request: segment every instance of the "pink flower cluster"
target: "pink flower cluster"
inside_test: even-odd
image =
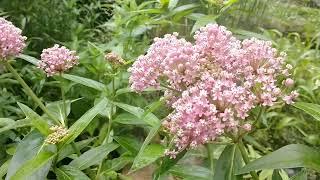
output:
[[[131,75],[129,80],[133,89],[139,92],[149,87],[159,87],[163,82],[169,87],[164,94],[169,99],[168,104],[173,108],[173,112],[169,115],[163,125],[172,134],[175,148],[167,153],[173,157],[184,148],[191,148],[215,140],[224,133],[251,130],[251,125],[244,121],[255,106],[271,106],[281,98],[290,105],[299,94],[294,90],[287,96],[285,90],[293,86],[293,80],[289,78],[292,66],[284,63],[285,53],[279,53],[271,46],[271,42],[264,41],[253,38],[239,41],[225,27],[214,24],[210,24],[195,33],[195,43],[193,44],[183,39],[179,39],[176,33],[172,35],[166,35],[162,38],[156,38],[146,54],[139,57],[130,69]]]
[[[21,30],[13,25],[12,23],[0,17],[0,60],[3,59],[5,59],[11,56],[16,56],[20,54],[23,49],[26,45],[25,43],[26,37],[21,35]]]
[[[47,76],[51,76],[57,73],[63,72],[73,67],[73,66],[78,64],[78,61],[79,57],[77,56],[75,51],[71,51],[65,47],[64,46],[60,46],[56,44],[53,47],[46,49],[43,50],[41,56],[41,60],[39,63],[39,68],[43,69],[47,74]]]

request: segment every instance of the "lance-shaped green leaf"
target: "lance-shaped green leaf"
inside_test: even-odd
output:
[[[304,169],[302,169],[302,170],[290,178],[290,180],[307,180],[307,171]]]
[[[55,102],[47,103],[46,106],[53,116],[54,116],[61,122],[65,121],[64,120],[64,113],[65,113],[63,108],[64,104],[64,102],[62,101],[57,101]],[[66,106],[66,115],[67,117],[70,113],[71,109],[71,103],[72,103],[80,99],[79,97],[79,99],[71,100],[66,100],[65,104]],[[45,118],[48,118],[46,113],[42,116]]]
[[[224,150],[220,156],[217,162],[215,170],[213,179],[226,180],[232,180],[241,179],[241,177],[236,175],[235,174],[236,171],[241,168],[242,164],[242,160],[240,151],[235,143],[234,145],[230,145],[226,146]]]
[[[249,163],[240,170],[237,174],[241,174],[256,170],[269,169],[275,169],[290,168],[303,167],[313,169],[319,171],[320,171],[320,151],[309,147],[305,145],[296,144],[292,144],[279,149],[269,154]]]
[[[100,91],[105,91],[107,88],[104,84],[94,80],[78,76],[74,75],[67,74],[63,74],[62,77],[69,80],[83,85],[97,90]]]
[[[156,171],[154,176],[153,179],[156,180],[160,179],[162,175],[166,173],[168,171],[179,162],[179,160],[183,158],[187,152],[186,148],[185,150],[184,150],[176,155],[176,158],[173,159],[168,156],[165,156],[162,161],[160,166]]]
[[[104,98],[92,108],[89,110],[81,117],[68,129],[69,135],[63,139],[63,144],[68,144],[70,143],[78,137],[82,132],[90,123],[96,115],[100,113],[101,111],[105,109],[108,103],[108,99]]]
[[[32,126],[31,120],[29,119],[21,119],[23,120],[19,120],[11,122],[8,124],[0,128],[0,133],[13,129],[16,129],[21,127]]]
[[[18,55],[17,57],[26,61],[36,66],[38,66],[39,60],[31,56],[23,54]]]
[[[43,143],[44,139],[43,135],[42,135],[37,131],[32,131],[26,136],[25,136],[23,140],[19,143],[13,156],[9,164],[8,170],[7,173],[6,180],[10,180],[13,175],[21,168],[21,166],[35,157],[40,149]],[[41,169],[36,172],[34,172],[32,176],[26,176],[26,178],[33,179],[44,179],[46,176],[49,170],[50,166],[48,167],[44,167],[41,171]]]
[[[58,180],[90,180],[90,178],[80,170],[72,166],[64,165],[64,166],[57,168],[55,172]]]
[[[131,125],[147,125],[147,123],[136,116],[130,113],[122,113],[115,117],[116,118],[112,121],[115,123]]]
[[[10,161],[11,160],[8,160],[2,164],[0,168],[0,178],[1,180],[6,173],[7,172]]]
[[[153,127],[155,127],[159,125],[160,123],[159,119],[152,113],[144,114],[145,112],[142,108],[133,106],[127,104],[116,102],[112,102],[113,104],[126,111],[134,115],[145,122],[146,123]]]
[[[307,113],[313,117],[317,120],[320,121],[320,105],[311,103],[299,102],[297,102],[292,105],[297,108],[302,110]]]
[[[137,162],[138,164],[141,160],[139,159],[141,159],[146,148],[153,138],[154,137],[155,137],[158,132],[159,128],[160,130],[161,125],[160,123],[156,126],[155,126],[152,128],[150,130],[147,137],[146,138],[139,151],[137,155],[134,160],[133,164],[130,170],[130,171],[134,171],[139,170],[135,167],[143,168],[145,166],[137,165]],[[134,167],[136,168],[133,168]]]
[[[33,126],[39,130],[42,134],[47,135],[51,132],[50,131],[48,123],[35,112],[27,106],[23,104],[18,102],[18,104],[19,106],[26,116],[28,118],[31,120]]]
[[[47,175],[48,171],[48,167],[52,166],[51,165],[53,157],[54,159],[55,153],[46,151],[43,151],[38,154],[32,159],[26,162],[16,171],[14,175],[12,175],[11,179],[16,180],[25,180],[29,179],[28,176],[32,176],[33,174],[38,172],[38,170],[44,169],[44,172],[45,170]]]
[[[57,161],[58,162],[68,156],[74,153],[77,153],[74,150],[74,149],[71,144],[69,144],[65,146],[59,150]],[[88,146],[95,138],[90,138],[88,139],[76,142],[74,144],[78,150],[80,150]]]
[[[207,180],[212,179],[213,175],[213,172],[210,171],[210,169],[200,166],[196,165],[175,165],[174,167],[169,170],[169,172],[175,176],[177,176],[184,179],[192,179],[203,180]]]
[[[158,144],[149,144],[140,155],[138,159],[135,159],[134,163],[131,168],[132,171],[135,171],[149,165],[155,161],[162,156],[163,156],[164,152],[164,147]]]
[[[93,165],[96,165],[102,162],[104,158],[106,158],[108,154],[114,150],[119,147],[119,145],[114,143],[110,143],[108,144],[104,144],[100,146],[93,148],[84,153],[83,154],[72,161],[71,161],[69,165],[77,168],[81,170],[85,169]]]
[[[134,155],[137,154],[141,145],[137,140],[132,137],[128,136],[129,137],[120,136],[116,136],[114,137],[113,137],[120,145],[121,146],[132,154]]]

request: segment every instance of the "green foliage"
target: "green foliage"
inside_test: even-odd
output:
[[[11,73],[0,64],[0,178],[11,179],[69,179],[152,179],[156,180],[165,179],[249,179],[249,171],[257,171],[260,179],[283,179],[302,180],[319,177],[320,161],[318,146],[320,145],[320,105],[320,82],[319,69],[320,65],[319,4],[312,0],[301,1],[231,0],[226,1],[214,0],[147,0],[107,0],[103,1],[85,0],[64,0],[60,1],[40,0],[1,0],[0,5],[0,16],[5,16],[23,30],[23,34],[28,37],[28,46],[24,53],[20,55],[11,62],[21,76],[45,105],[49,111],[69,133],[55,144],[49,144],[44,141],[55,132],[50,128],[55,124],[22,89]],[[145,53],[153,38],[162,36],[167,33],[177,32],[186,39],[192,39],[193,33],[206,24],[216,22],[230,28],[239,39],[254,37],[271,41],[276,48],[287,53],[287,61],[294,66],[293,76],[300,95],[298,101],[292,106],[278,104],[270,108],[256,108],[249,117],[257,117],[261,109],[261,116],[256,122],[254,130],[242,137],[249,157],[242,157],[237,140],[229,136],[219,139],[211,145],[194,149],[187,149],[178,153],[176,159],[170,159],[164,152],[172,147],[169,134],[162,128],[161,123],[171,110],[167,108],[165,100],[160,98],[164,90],[148,89],[140,93],[133,92],[129,87],[127,70],[138,56]],[[80,58],[78,66],[64,74],[48,77],[36,67],[42,49],[51,46],[55,43],[59,43],[77,51]],[[105,59],[104,55],[109,52],[115,52],[126,61],[122,66],[116,66]],[[250,161],[246,166],[244,160]]]

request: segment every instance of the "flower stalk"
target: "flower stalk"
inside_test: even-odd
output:
[[[45,106],[42,102],[35,94],[32,90],[25,82],[20,76],[16,70],[12,67],[8,61],[4,61],[5,66],[14,76],[20,84],[24,89],[26,94],[30,96],[37,104],[48,116],[48,117],[56,123],[59,124],[61,124],[61,122],[54,117]]]
[[[249,158],[244,145],[242,139],[239,139],[238,144],[238,146],[242,156],[245,163],[246,164],[250,163],[249,162]],[[255,180],[259,180],[259,177],[255,171],[251,171],[250,173],[253,179]]]

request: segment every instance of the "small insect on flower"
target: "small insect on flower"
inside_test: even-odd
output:
[[[62,138],[68,135],[68,130],[66,128],[59,126],[53,126],[49,128],[52,132],[53,133],[49,134],[45,141],[46,143],[51,144],[55,144],[59,142]]]
[[[55,44],[53,47],[46,49],[43,50],[41,56],[41,60],[39,63],[39,68],[43,69],[46,72],[47,76],[51,76],[58,73],[64,72],[69,69],[78,64],[78,61],[79,57],[77,56],[75,51],[72,51],[63,46],[60,47],[59,45]]]
[[[9,58],[7,57],[15,56],[19,55],[26,45],[25,43],[26,37],[21,35],[22,31],[18,28],[13,25],[12,22],[8,21],[3,18],[0,17],[0,60],[3,60]]]

